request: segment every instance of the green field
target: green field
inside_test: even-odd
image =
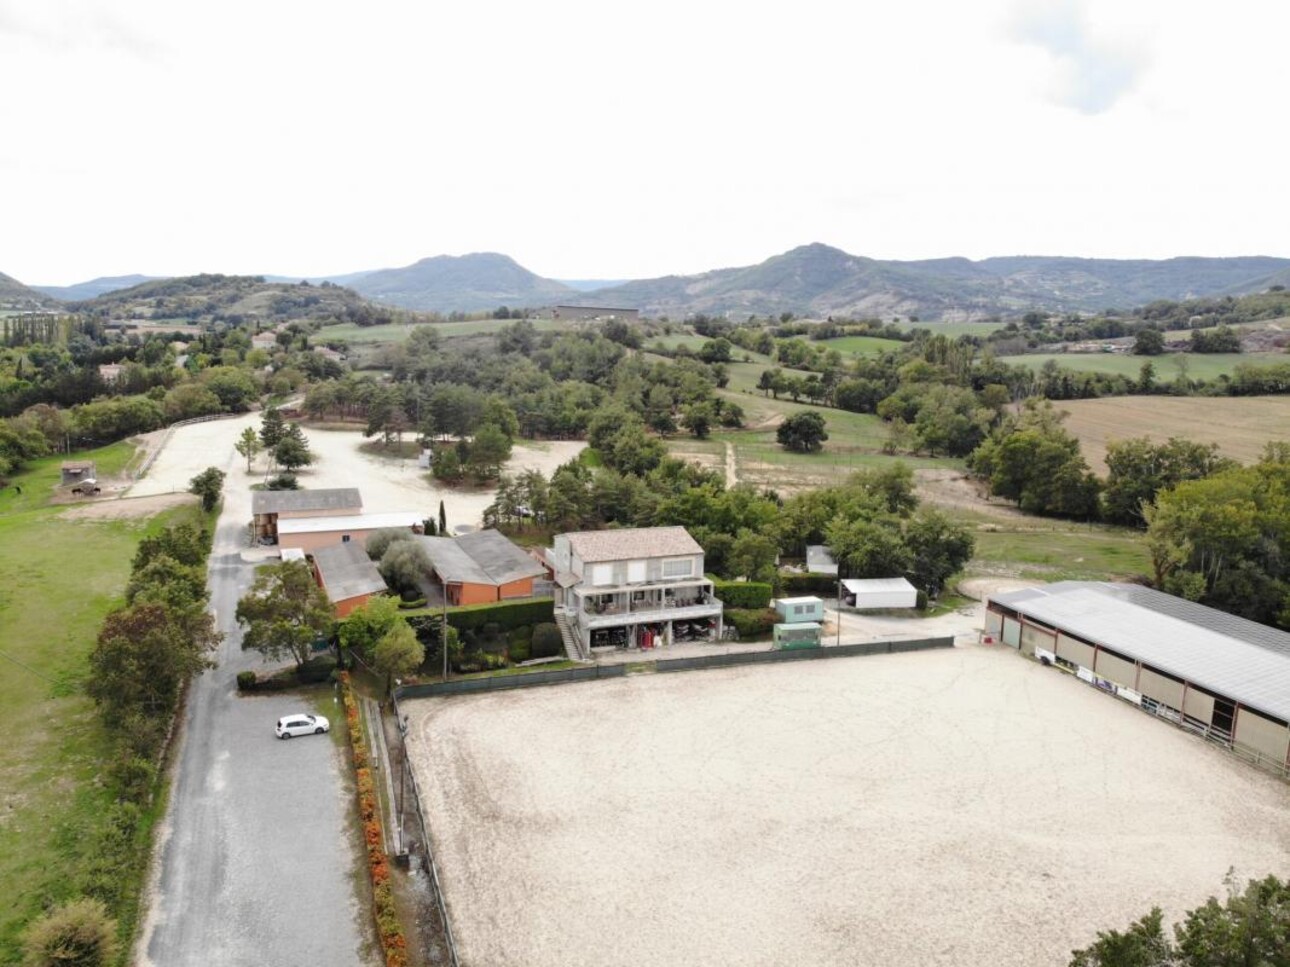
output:
[[[1091,525],[1033,517],[1020,517],[1014,521],[983,517],[969,512],[954,511],[953,516],[975,526],[976,553],[965,569],[965,576],[986,575],[1003,575],[1047,581],[1070,580],[1112,580],[1152,574],[1151,559],[1143,533],[1129,529],[1104,525]]]
[[[1199,354],[1166,354],[1158,356],[1142,356],[1129,354],[1099,353],[1083,354],[1066,353],[1062,354],[1030,354],[1019,356],[1001,357],[1001,361],[1015,365],[1022,365],[1038,370],[1050,359],[1059,366],[1074,371],[1120,375],[1136,378],[1144,361],[1150,361],[1154,367],[1157,382],[1166,382],[1174,378],[1179,372],[1178,358],[1186,359],[1187,375],[1194,379],[1212,380],[1224,374],[1231,375],[1237,366],[1242,363],[1256,366],[1290,362],[1290,355],[1283,353]]]
[[[313,342],[320,344],[331,339],[342,339],[352,345],[395,343],[405,341],[415,327],[423,325],[430,326],[443,337],[448,338],[461,336],[490,335],[513,323],[515,320],[488,319],[458,322],[400,324],[387,324],[365,327],[347,323],[324,327],[312,337]],[[568,321],[547,319],[529,320],[538,331],[571,327]]]
[[[77,868],[87,857],[87,838],[96,829],[112,802],[101,781],[109,743],[91,703],[81,690],[87,673],[87,658],[104,615],[120,601],[138,540],[172,521],[196,517],[196,509],[184,508],[150,519],[103,521],[62,519],[63,508],[44,505],[58,476],[58,458],[46,458],[32,470],[16,476],[0,495],[0,731],[7,737],[0,754],[4,809],[0,824],[0,881],[6,901],[0,905],[0,963],[17,963],[21,928],[48,902],[68,898]],[[95,459],[102,473],[119,472],[133,454],[130,444],[119,444],[75,456]],[[142,871],[121,870],[121,877],[136,877],[141,888]]]
[[[899,322],[895,324],[902,330],[923,329],[929,330],[934,334],[942,334],[952,338],[962,335],[978,336],[983,338],[1004,327],[1005,323],[999,322],[964,322],[954,323],[932,322]]]
[[[875,354],[887,352],[898,352],[909,344],[898,340],[869,336],[845,336],[816,342],[815,344],[847,354]]]

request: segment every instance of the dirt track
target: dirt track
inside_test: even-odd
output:
[[[412,756],[431,820],[453,925],[465,964],[636,967],[652,965],[1062,965],[1100,929],[1123,926],[1159,903],[1171,918],[1220,890],[1229,866],[1242,878],[1290,868],[1290,789],[1208,745],[1062,674],[1002,649],[977,646],[947,651],[652,676],[408,704]]]

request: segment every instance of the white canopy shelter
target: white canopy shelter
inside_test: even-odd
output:
[[[917,589],[904,578],[889,578],[887,579],[846,579],[841,582],[844,590],[842,605],[859,610],[905,608],[915,608],[917,603]]]

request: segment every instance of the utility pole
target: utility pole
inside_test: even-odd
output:
[[[441,635],[443,658],[443,680],[447,683],[448,677],[448,621],[447,586],[445,585],[443,589],[444,598]]]
[[[842,585],[840,575],[837,585],[837,601],[836,622],[837,626],[836,633],[836,644],[840,647],[841,641],[842,593]]]

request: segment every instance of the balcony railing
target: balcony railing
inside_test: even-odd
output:
[[[589,616],[600,616],[628,615],[649,612],[667,611],[721,604],[712,594],[703,594],[690,597],[680,598],[673,597],[663,598],[652,597],[633,601],[629,599],[619,598],[611,602],[599,602],[590,598],[586,599],[583,606],[583,612]]]

